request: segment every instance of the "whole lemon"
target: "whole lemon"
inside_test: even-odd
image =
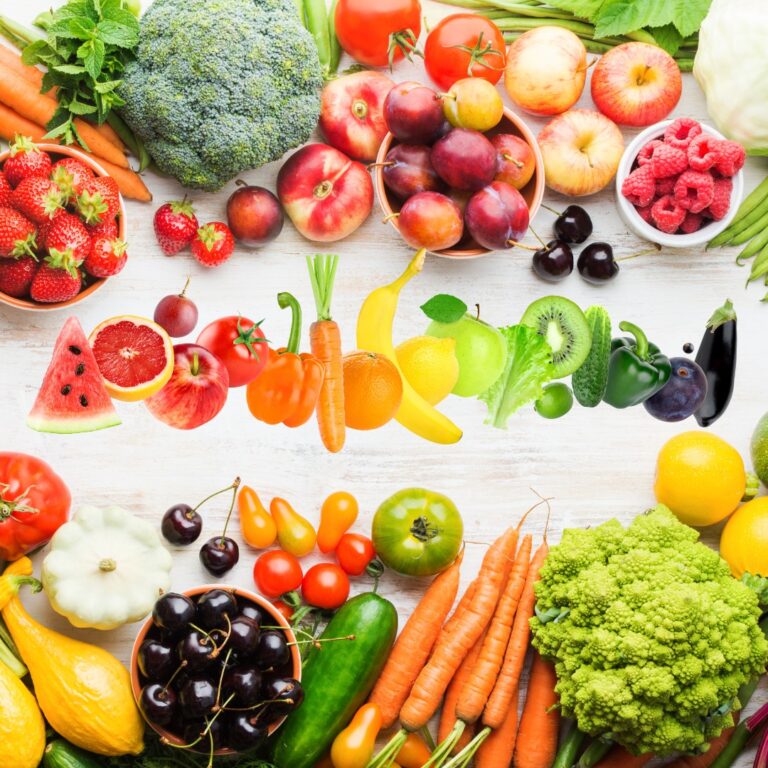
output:
[[[740,578],[745,572],[763,576],[768,575],[768,497],[759,497],[739,507],[727,522],[721,535],[720,546],[720,554],[728,563],[734,576]]]
[[[396,349],[397,362],[405,378],[415,391],[431,405],[436,405],[451,393],[459,377],[459,364],[455,353],[456,341],[452,338],[438,338],[431,336],[418,336],[402,342]]]
[[[743,461],[739,453],[730,445],[719,437],[703,431],[689,431],[671,438],[662,448],[658,456],[654,489],[657,501],[669,507],[682,522],[692,526],[708,526],[719,522],[733,512],[744,494],[746,485],[746,475]]]

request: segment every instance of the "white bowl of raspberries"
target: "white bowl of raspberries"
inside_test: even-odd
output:
[[[727,139],[716,130],[691,118],[684,117],[657,123],[639,134],[627,147],[621,159],[616,178],[617,203],[623,220],[638,236],[666,247],[681,248],[704,244],[725,229],[733,217],[743,194],[743,170],[745,151],[741,145]]]

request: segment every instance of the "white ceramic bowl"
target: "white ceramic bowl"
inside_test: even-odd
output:
[[[626,225],[641,238],[671,248],[685,248],[704,244],[720,233],[729,225],[735,214],[743,195],[744,181],[743,169],[732,178],[733,186],[729,210],[725,217],[719,221],[710,221],[696,232],[689,234],[666,234],[642,219],[634,207],[621,193],[621,187],[624,180],[629,174],[640,150],[647,143],[662,136],[666,128],[674,120],[665,120],[649,127],[638,135],[627,147],[622,156],[616,176],[616,196],[619,212]],[[704,132],[720,139],[726,138],[711,126],[701,124]]]

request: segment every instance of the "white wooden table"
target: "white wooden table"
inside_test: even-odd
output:
[[[549,540],[556,542],[563,527],[595,524],[615,516],[627,522],[654,503],[652,487],[657,450],[670,436],[697,426],[693,420],[668,425],[650,418],[644,409],[576,408],[562,420],[547,421],[528,408],[511,418],[508,432],[484,425],[485,407],[479,401],[450,398],[439,407],[465,430],[457,446],[438,446],[419,439],[394,422],[377,432],[349,432],[344,452],[331,456],[321,445],[314,422],[295,431],[256,422],[247,411],[243,389],[232,389],[226,407],[214,421],[192,432],[176,431],[155,420],[141,404],[116,404],[124,424],[117,428],[75,436],[38,434],[23,423],[49,360],[55,337],[68,313],[27,313],[0,306],[0,423],[3,450],[25,451],[46,459],[73,490],[73,506],[118,504],[158,524],[165,509],[176,502],[194,503],[239,475],[268,501],[274,494],[288,498],[302,514],[317,522],[321,502],[332,490],[347,489],[359,498],[362,513],[355,529],[366,532],[378,503],[407,485],[441,490],[455,500],[464,518],[468,544],[463,567],[463,585],[474,576],[487,543],[537,500],[531,489],[554,498]],[[767,406],[768,357],[764,335],[768,308],[760,304],[761,286],[743,290],[748,268],[736,268],[731,251],[668,251],[627,262],[611,285],[590,286],[575,273],[554,287],[532,274],[529,254],[516,249],[465,262],[430,257],[423,273],[403,292],[395,329],[399,340],[422,333],[427,324],[418,306],[437,292],[455,293],[471,305],[480,302],[484,319],[497,325],[515,324],[530,301],[544,295],[561,292],[582,306],[602,302],[615,320],[635,320],[668,354],[681,354],[684,342],[699,343],[708,315],[730,296],[738,313],[740,357],[734,401],[712,430],[736,446],[747,460],[752,428]],[[238,312],[263,322],[268,337],[278,342],[288,334],[289,316],[275,304],[277,291],[293,291],[311,316],[313,302],[304,257],[319,248],[301,237],[288,221],[279,239],[258,251],[238,249],[230,261],[214,271],[201,268],[188,254],[165,258],[155,241],[151,217],[161,203],[184,195],[177,182],[147,173],[153,204],[128,203],[130,259],[123,273],[75,311],[87,333],[106,317],[124,313],[151,316],[160,297],[181,290],[187,275],[192,277],[189,293],[200,309],[200,328],[217,317]],[[353,236],[332,246],[342,257],[332,306],[347,350],[354,348],[356,314],[369,291],[399,275],[412,253],[375,209],[369,220]],[[612,243],[618,257],[642,249],[643,244],[619,220],[612,187],[581,201],[595,221],[594,238]],[[37,615],[56,629],[102,645],[127,662],[137,625],[106,633],[77,631],[50,610],[44,596],[24,596]],[[198,562],[198,546],[174,551],[173,588],[182,589],[213,580]],[[423,582],[386,575],[379,591],[396,603],[403,623],[423,590]],[[673,114],[708,121],[703,95],[691,75],[685,75],[682,100]],[[226,199],[235,187],[232,182],[217,194],[192,194],[200,222],[223,219]],[[0,11],[25,22],[50,5],[46,0],[0,0]],[[221,531],[228,501],[225,495],[205,507],[203,540]],[[242,546],[240,563],[223,581],[251,588],[255,553]],[[279,162],[241,175],[247,181],[274,189]],[[421,63],[397,65],[394,80],[427,79]],[[751,190],[768,170],[764,161],[747,161],[746,190]],[[533,224],[544,237],[550,234],[553,217],[542,209]],[[454,9],[426,0],[425,12],[434,21]],[[530,517],[526,527],[540,537],[545,516],[540,510]],[[545,202],[558,209],[570,202],[548,191]],[[588,82],[578,106],[592,109]],[[719,531],[707,531],[704,539],[716,544]],[[526,118],[536,133],[544,120]],[[352,585],[355,592],[369,586],[363,578]]]

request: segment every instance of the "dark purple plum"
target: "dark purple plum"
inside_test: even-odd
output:
[[[614,257],[613,250],[609,244],[602,242],[595,242],[584,248],[579,255],[577,262],[577,268],[583,279],[590,283],[599,285],[611,280],[619,273],[619,265]]]
[[[386,97],[384,104],[384,117],[390,131],[398,141],[411,144],[429,144],[439,136],[445,121],[441,99],[433,89],[414,81],[407,81],[394,86]]]
[[[675,357],[670,359],[672,370],[671,377],[664,387],[643,403],[644,407],[654,418],[667,422],[676,422],[684,420],[696,412],[706,397],[707,387],[707,380],[702,368],[695,362],[685,357]]]
[[[529,209],[524,199],[518,190],[505,182],[493,181],[470,198],[464,213],[465,224],[472,238],[481,246],[490,250],[502,250],[511,248],[524,236],[529,224]]]
[[[236,240],[247,247],[256,247],[264,245],[277,237],[283,228],[284,214],[278,198],[270,191],[262,187],[249,185],[239,179],[235,182],[238,187],[228,199],[226,208],[227,222]]]
[[[574,266],[574,259],[572,251],[568,244],[559,240],[551,240],[545,246],[534,253],[532,259],[532,268],[539,277],[549,282],[558,282],[572,273]]]
[[[385,185],[393,194],[402,199],[406,199],[417,193],[428,191],[441,192],[445,190],[445,185],[433,168],[430,160],[431,152],[430,147],[424,145],[398,144],[387,153],[385,163],[382,168],[382,174]]]
[[[497,152],[490,140],[480,132],[461,128],[454,128],[434,144],[431,154],[431,163],[438,175],[451,187],[462,190],[477,191],[490,184],[496,175],[498,160]]]

